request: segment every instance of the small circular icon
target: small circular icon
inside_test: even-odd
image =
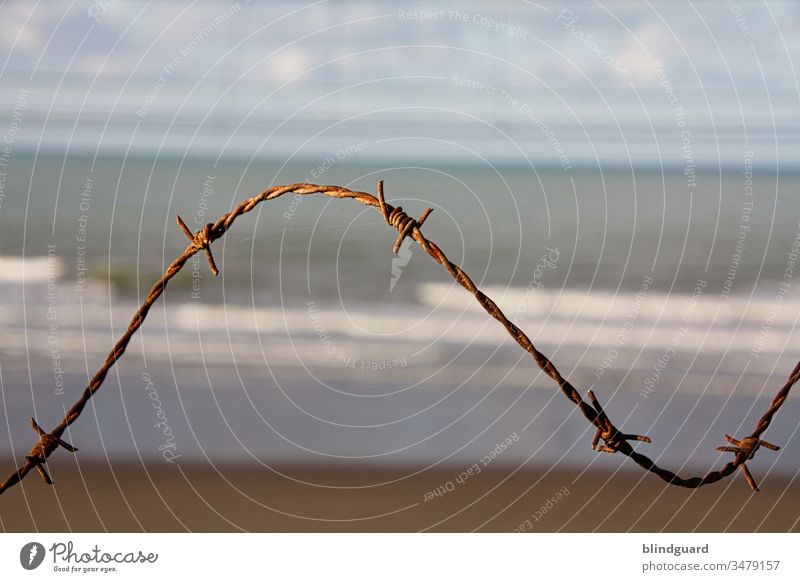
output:
[[[23,568],[27,570],[33,570],[40,566],[45,557],[45,549],[43,545],[37,542],[29,542],[23,546],[20,552],[20,562]]]

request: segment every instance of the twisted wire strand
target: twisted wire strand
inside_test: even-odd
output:
[[[378,185],[378,198],[366,192],[354,191],[338,186],[303,183],[272,187],[244,201],[231,211],[193,234],[178,215],[177,223],[189,240],[188,246],[167,268],[163,275],[154,283],[143,302],[134,314],[126,331],[116,343],[79,398],[53,430],[47,433],[32,420],[33,426],[40,437],[22,464],[0,486],[0,494],[20,482],[33,468],[37,469],[48,484],[53,484],[44,467],[48,458],[59,446],[75,453],[77,449],[60,439],[68,427],[79,418],[86,405],[102,385],[109,371],[124,353],[133,336],[143,323],[153,305],[163,293],[170,280],[181,270],[189,258],[201,250],[206,254],[212,274],[217,275],[218,271],[211,252],[211,243],[225,235],[238,217],[251,211],[260,203],[273,200],[287,193],[304,196],[320,193],[334,198],[349,199],[379,209],[387,223],[399,232],[394,248],[395,255],[406,237],[410,236],[465,289],[472,294],[487,313],[499,322],[519,345],[532,356],[537,365],[557,384],[566,398],[571,401],[597,430],[592,445],[595,450],[612,453],[620,452],[645,470],[654,474],[669,484],[689,488],[696,488],[722,480],[741,467],[752,489],[758,490],[745,464],[761,445],[774,450],[779,448],[760,439],[787,398],[791,389],[800,377],[800,361],[795,367],[763,416],[759,420],[753,433],[740,441],[727,437],[735,446],[723,448],[735,454],[735,458],[718,470],[709,472],[705,476],[685,478],[659,466],[648,457],[634,450],[628,440],[651,442],[647,436],[622,433],[614,426],[591,390],[587,396],[592,404],[587,403],[576,389],[546,356],[537,349],[527,335],[506,317],[494,301],[482,292],[459,266],[451,262],[440,248],[421,233],[421,226],[433,209],[428,208],[417,222],[399,207],[394,207],[385,201],[382,180]],[[605,445],[597,446],[601,438]]]

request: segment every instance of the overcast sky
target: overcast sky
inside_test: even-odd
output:
[[[735,83],[763,85],[762,75],[774,89],[796,89],[797,80],[788,74],[800,46],[800,4],[794,1],[746,2],[668,0],[664,2],[623,1],[595,2],[380,2],[157,2],[98,0],[91,2],[11,1],[0,6],[0,45],[5,74],[68,73],[73,76],[157,75],[166,62],[200,34],[202,39],[180,66],[180,76],[195,80],[210,71],[217,75],[269,80],[309,79],[358,81],[386,73],[414,74],[422,64],[414,57],[357,59],[358,53],[398,45],[450,46],[504,58],[555,85],[582,85],[584,73],[608,86],[650,82],[654,78],[651,62],[660,59],[678,82],[692,83],[698,76],[708,85]],[[483,74],[497,67],[464,55],[448,54],[445,64]],[[613,67],[596,67],[600,54],[620,61],[629,76],[620,75]],[[328,60],[334,62],[311,71]]]
[[[367,1],[355,2],[158,2],[101,0],[72,2],[11,1],[0,5],[0,97],[7,112],[22,89],[30,91],[28,130],[43,116],[55,123],[79,114],[85,119],[145,119],[154,124],[157,116],[194,115],[194,119],[225,117],[225,123],[249,123],[256,118],[305,120],[311,126],[378,108],[387,103],[442,107],[443,102],[498,123],[525,114],[500,92],[507,90],[525,104],[537,103],[547,123],[615,123],[641,108],[639,123],[670,120],[677,102],[701,125],[754,125],[756,134],[766,125],[784,128],[798,124],[798,56],[800,52],[800,3],[793,1],[685,1],[535,2],[526,1],[464,2]],[[43,133],[46,139],[60,135],[54,130]]]

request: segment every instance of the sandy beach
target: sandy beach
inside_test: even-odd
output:
[[[215,531],[298,532],[358,532],[471,531],[508,532],[517,529],[536,532],[650,532],[777,532],[800,531],[800,486],[778,475],[760,476],[762,492],[752,494],[741,476],[694,491],[668,486],[651,476],[627,469],[609,473],[558,470],[545,475],[540,471],[491,468],[457,483],[458,471],[438,470],[416,473],[412,468],[360,470],[340,466],[255,468],[241,465],[216,467],[196,465],[79,464],[61,462],[50,467],[56,486],[48,487],[35,475],[0,497],[0,524],[4,531],[210,532]],[[442,485],[447,490],[441,495],[429,494]]]

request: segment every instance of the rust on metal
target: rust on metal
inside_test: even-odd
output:
[[[734,459],[719,469],[702,476],[684,478],[659,466],[648,457],[636,451],[629,441],[652,442],[646,436],[621,432],[610,420],[592,390],[587,395],[590,402],[586,402],[577,390],[545,355],[538,350],[526,334],[506,317],[494,301],[483,293],[460,267],[451,262],[440,248],[421,233],[421,226],[432,211],[429,207],[417,221],[399,207],[395,208],[385,201],[382,180],[377,187],[378,196],[337,186],[302,183],[272,187],[246,200],[214,222],[206,225],[196,233],[192,233],[181,218],[177,217],[178,224],[191,243],[168,267],[160,279],[155,282],[142,304],[134,314],[126,331],[113,348],[80,397],[55,428],[48,434],[33,421],[33,425],[40,438],[23,463],[0,487],[0,494],[19,482],[35,467],[47,483],[53,484],[44,467],[47,459],[59,446],[73,452],[77,449],[60,439],[64,432],[78,418],[88,402],[100,387],[114,363],[123,355],[132,337],[141,326],[154,302],[160,297],[169,282],[193,255],[202,250],[206,254],[212,273],[217,276],[218,271],[210,249],[212,243],[223,236],[238,217],[249,212],[260,203],[275,199],[285,194],[308,195],[319,193],[335,198],[352,199],[364,205],[378,208],[387,224],[399,231],[393,250],[397,253],[404,239],[410,236],[464,288],[471,293],[488,314],[499,322],[519,345],[532,356],[537,365],[558,385],[561,391],[596,429],[592,444],[593,449],[604,452],[624,454],[645,470],[654,474],[669,484],[689,488],[696,488],[717,482],[731,475],[740,467],[752,490],[757,491],[756,484],[745,464],[761,446],[774,450],[780,448],[760,438],[767,429],[800,377],[800,361],[796,366],[750,435],[740,440],[725,435],[732,446],[720,447],[721,451],[735,453]]]

